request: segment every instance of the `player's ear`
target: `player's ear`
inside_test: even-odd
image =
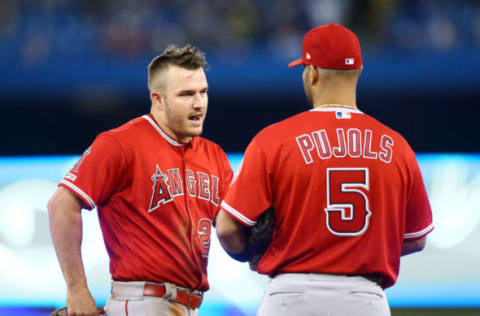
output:
[[[160,93],[156,91],[152,91],[150,94],[150,97],[153,108],[154,107],[158,110],[162,110],[164,105],[164,98]]]
[[[358,72],[358,77],[360,77],[360,76],[363,71],[363,66],[362,64]]]
[[[319,72],[317,68],[313,66],[309,65],[310,69],[309,74],[309,79],[308,77],[311,86],[313,86],[318,83],[319,77]]]

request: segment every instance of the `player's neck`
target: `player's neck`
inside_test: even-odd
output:
[[[344,108],[358,110],[358,108],[354,103],[353,105],[349,104],[331,103],[327,103],[323,104],[317,104],[313,106],[314,109],[323,108]]]
[[[165,124],[164,120],[159,113],[155,111],[151,111],[151,113],[153,117],[155,122],[162,131],[175,141],[181,144],[187,144],[191,141],[192,137],[188,136],[181,137],[173,130],[169,128],[167,124]]]
[[[340,108],[359,109],[357,108],[356,99],[354,98],[340,98],[336,97],[334,98],[320,98],[314,99],[313,106],[313,108],[338,107]]]
[[[313,104],[313,108],[326,107],[343,107],[348,108],[357,109],[356,96],[355,86],[351,85],[333,85],[326,84],[320,85],[316,89],[312,89]]]

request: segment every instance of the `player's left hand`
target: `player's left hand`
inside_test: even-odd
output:
[[[58,309],[57,309],[50,314],[50,316],[68,316],[68,314],[67,307],[63,307]],[[98,314],[95,315],[103,316],[106,315],[103,308],[99,308],[98,310]]]
[[[78,286],[80,287],[70,288],[67,291],[67,300],[66,298],[68,316],[98,316],[98,309],[94,300],[90,292],[86,286]]]

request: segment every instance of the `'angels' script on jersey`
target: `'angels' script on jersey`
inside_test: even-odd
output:
[[[306,134],[300,135],[295,138],[306,164],[313,164],[312,152],[315,148],[317,155],[320,159],[328,159],[332,157],[341,158],[348,157],[353,158],[378,159],[385,163],[390,163],[392,159],[394,142],[392,138],[385,134],[379,136],[375,135],[372,131],[367,129],[363,131],[356,128],[351,128],[346,130],[343,128],[336,128],[336,135],[329,135],[325,129],[323,129]]]
[[[154,183],[151,201],[148,212],[151,212],[157,209],[162,204],[170,203],[175,197],[184,195],[184,186],[190,196],[209,201],[218,207],[219,201],[218,191],[219,187],[219,178],[216,176],[207,174],[199,171],[195,172],[189,169],[185,170],[185,187],[183,184],[181,174],[179,168],[168,169],[167,173],[163,173],[158,165],[156,165],[156,173],[152,175],[151,179]]]

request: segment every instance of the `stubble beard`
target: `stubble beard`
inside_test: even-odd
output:
[[[182,115],[175,113],[167,102],[165,102],[165,116],[169,127],[172,132],[180,138],[183,139],[187,137],[192,137],[201,135],[203,128],[203,121],[199,132],[192,130],[188,127],[189,123],[188,117],[182,117]]]

